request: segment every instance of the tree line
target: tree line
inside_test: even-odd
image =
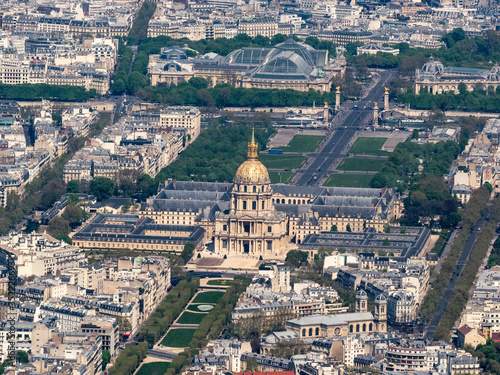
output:
[[[139,345],[130,344],[122,351],[108,372],[109,375],[128,375],[133,374],[147,354],[148,348],[150,348],[163,336],[173,322],[180,314],[194,295],[199,287],[199,278],[194,278],[190,280],[181,280],[169,293],[156,309],[155,311],[143,325],[138,336]]]
[[[51,207],[66,191],[66,184],[62,178],[64,166],[71,158],[76,151],[84,145],[78,138],[71,138],[68,145],[68,153],[57,158],[51,163],[43,167],[35,178],[25,186],[25,193],[22,200],[16,192],[8,193],[5,207],[0,207],[0,234],[5,234],[16,224],[20,222],[26,215],[35,209],[44,211]],[[91,132],[101,129],[110,122],[110,113],[101,113],[97,120],[89,125]]]
[[[474,190],[469,201],[466,206],[462,219],[462,228],[459,233],[455,238],[448,254],[446,258],[443,262],[439,274],[434,275],[435,279],[431,284],[432,287],[425,297],[419,312],[420,317],[425,321],[429,322],[438,306],[446,287],[449,283],[464,246],[472,228],[474,227],[480,218],[483,210],[487,205],[489,198],[489,191],[484,187]]]
[[[0,84],[0,98],[6,100],[37,101],[41,99],[46,99],[67,102],[84,102],[92,98],[100,97],[95,89],[91,89],[87,91],[84,87],[77,86],[63,85],[35,84],[15,84],[17,85]]]
[[[478,345],[475,349],[469,345],[465,345],[465,350],[470,353],[474,356],[478,358],[479,362],[484,374],[489,375],[495,375],[500,374],[500,343],[495,343],[490,337],[485,345]]]
[[[240,295],[244,292],[251,281],[250,279],[236,275],[230,287],[227,288],[224,294],[213,309],[206,315],[198,326],[188,347],[182,352],[177,355],[172,361],[165,375],[177,375],[181,374],[185,367],[189,365],[193,356],[199,354],[199,349],[203,347],[211,340],[217,339],[220,335],[223,329],[231,320],[232,312],[237,302]]]
[[[400,223],[409,226],[418,225],[421,217],[432,217],[436,215],[442,215],[441,225],[446,228],[457,224],[460,220],[460,216],[457,211],[458,205],[455,199],[451,196],[449,188],[442,179],[443,175],[447,173],[453,161],[461,151],[458,144],[450,141],[435,143],[428,143],[420,145],[408,141],[398,144],[381,169],[370,181],[370,188],[381,188],[385,187],[394,188],[398,191],[403,192],[409,188],[410,192],[405,202],[405,214]],[[424,168],[420,173],[419,168]]]
[[[489,211],[489,221],[482,229],[475,243],[471,254],[457,282],[457,284],[450,298],[453,303],[449,303],[437,328],[434,338],[438,340],[450,340],[451,336],[450,332],[455,322],[460,316],[467,303],[469,296],[469,292],[474,283],[476,275],[487,254],[490,245],[495,235],[495,230],[500,220],[500,198],[495,198],[488,209]],[[477,209],[473,218],[477,217]]]
[[[138,12],[131,28],[128,35],[128,41],[135,44],[139,43],[143,40],[147,38],[147,31],[150,19],[154,15],[157,5],[149,0],[145,0],[142,5]]]
[[[208,40],[192,41],[186,38],[175,39],[165,36],[144,39],[138,44],[136,56],[132,64],[132,50],[121,42],[119,48],[121,59],[115,75],[112,90],[114,94],[119,95],[124,93],[135,94],[145,100],[172,105],[182,105],[187,104],[221,108],[227,106],[250,106],[254,107],[269,106],[309,106],[314,103],[333,102],[336,95],[331,93],[320,94],[313,90],[306,93],[294,90],[269,90],[261,89],[257,91],[252,89],[236,88],[230,85],[219,85],[215,87],[210,87],[207,81],[201,78],[194,78],[189,81],[167,87],[151,87],[147,71],[150,54],[160,54],[161,48],[176,45],[187,46],[186,53],[191,56],[213,52],[224,56],[237,49],[245,47],[271,47],[288,39],[285,35],[278,34],[270,38],[259,36],[252,38],[245,34],[240,34],[231,39],[223,38]],[[359,96],[361,89],[350,76],[343,79],[337,79],[332,86],[340,85],[342,89],[342,96],[353,97]],[[328,50],[331,56],[335,55],[336,49],[332,42],[322,41],[314,37],[307,37],[304,42],[314,48]]]
[[[399,94],[397,100],[403,104],[409,104],[410,108],[428,110],[438,108],[442,110],[472,111],[483,112],[496,112],[500,111],[500,85],[495,91],[491,85],[486,92],[482,87],[477,87],[471,92],[468,91],[464,83],[459,83],[459,94],[450,93],[434,94],[429,93],[423,89],[419,95],[409,92]]]

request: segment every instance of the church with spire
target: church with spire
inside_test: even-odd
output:
[[[254,132],[252,130],[252,139],[248,146],[248,153],[247,160],[240,165],[234,177],[228,213],[218,212],[215,218],[214,241],[214,249],[217,254],[248,254],[268,256],[279,255],[290,241],[287,234],[288,222],[286,213],[275,210],[273,199],[273,191],[267,169],[258,159],[258,145],[255,141]]]

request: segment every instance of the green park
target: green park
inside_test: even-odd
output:
[[[209,291],[207,292],[199,293],[194,299],[192,302],[194,304],[206,303],[211,304],[216,304],[219,300],[224,294],[224,292],[218,291]]]
[[[380,170],[383,166],[386,160],[381,159],[359,158],[347,158],[343,159],[336,169],[344,171],[349,171],[372,172],[376,172]]]
[[[184,311],[177,321],[178,324],[199,324],[207,314],[209,312],[196,312]]]
[[[176,328],[172,328],[166,335],[161,342],[161,345],[168,347],[180,348],[187,347],[191,341],[194,333],[197,329]]]
[[[280,155],[260,155],[259,160],[269,169],[290,169],[300,168],[305,162],[308,158],[298,155],[289,155],[284,154]]]
[[[137,375],[163,375],[168,369],[170,365],[170,362],[152,362],[150,363],[146,363],[142,365],[136,374]]]
[[[269,174],[272,185],[273,184],[281,183],[286,184],[295,176],[295,172],[283,171],[278,172],[274,171],[270,171]]]
[[[382,146],[383,146],[387,139],[388,138],[368,137],[358,137],[354,143],[351,147],[348,152],[351,154],[364,155],[370,155],[385,156],[390,154],[386,151],[381,150]]]
[[[371,179],[372,179],[373,175],[363,174],[358,174],[345,173],[341,174],[333,174],[328,178],[324,184],[324,186],[329,187],[349,187],[364,188],[369,187]]]
[[[316,135],[310,135],[296,134],[292,139],[287,146],[283,148],[283,152],[314,152],[319,144],[325,137]]]

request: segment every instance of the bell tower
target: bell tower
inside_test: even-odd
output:
[[[355,297],[356,299],[356,312],[367,312],[368,298],[367,294],[366,293],[363,289],[360,289],[357,293]]]
[[[387,300],[384,294],[379,294],[375,299],[375,303],[374,320],[378,333],[383,333],[387,332]]]

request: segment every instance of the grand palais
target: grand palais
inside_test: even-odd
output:
[[[296,41],[291,38],[286,41],[271,48],[242,48],[223,56],[213,53],[208,53],[198,58],[188,58],[185,51],[177,46],[162,48],[160,55],[151,55],[148,67],[148,73],[152,85],[168,85],[186,82],[193,77],[203,77],[213,86],[223,83],[228,83],[236,87],[276,89],[293,89],[301,91],[307,91],[311,89],[321,92],[330,92],[332,80],[337,76],[343,76],[346,68],[346,62],[343,54],[331,59],[327,50],[317,50],[308,45]]]

